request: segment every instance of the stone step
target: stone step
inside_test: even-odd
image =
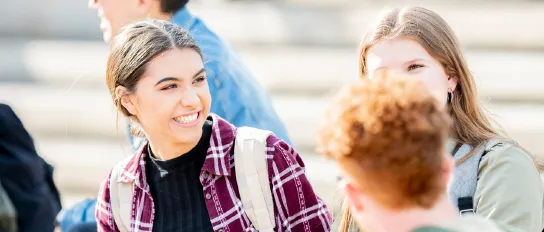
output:
[[[350,46],[358,44],[361,35],[369,23],[385,6],[392,5],[414,4],[413,1],[397,0],[395,1],[340,1],[336,3],[320,4],[311,4],[305,1],[197,1],[190,3],[189,7],[229,42],[237,44],[298,44],[311,45]],[[541,30],[544,20],[544,1],[472,1],[459,4],[459,1],[448,2],[426,1],[419,1],[415,4],[425,6],[438,12],[449,22],[465,46],[476,48],[544,49],[544,30]],[[101,33],[98,26],[99,22],[95,12],[88,10],[86,1],[54,0],[46,3],[37,3],[31,0],[20,0],[11,2],[4,1],[0,3],[0,34],[11,37],[97,40],[101,40]],[[37,22],[41,23],[39,27],[35,26]]]
[[[2,84],[0,88],[0,101],[10,103],[20,115],[25,124],[34,135],[64,138],[98,138],[115,141],[126,139],[125,124],[121,116],[118,130],[116,127],[116,112],[106,91],[73,88],[67,91],[63,89],[55,89],[43,86],[23,84]],[[316,127],[320,122],[326,102],[327,97],[272,95],[272,99],[278,113],[285,124],[297,148],[305,150],[313,150],[315,146]],[[544,135],[544,104],[499,104],[487,102],[486,106],[495,116],[496,120],[502,125],[511,136],[537,155],[544,157],[544,146],[540,140]]]
[[[112,141],[85,139],[61,138],[63,139],[39,136],[34,137],[40,155],[55,166],[55,171],[54,178],[65,203],[71,205],[81,199],[95,197],[98,191],[100,183],[104,180],[111,168],[117,163],[130,155],[127,143]],[[320,196],[330,204],[335,196],[335,181],[339,171],[331,160],[326,160],[319,155],[301,152],[301,156],[303,157],[306,167],[307,174],[314,187]]]
[[[245,62],[266,89],[273,94],[310,94],[321,95],[335,89],[346,82],[356,78],[358,70],[356,48],[300,47],[243,46],[238,48]],[[105,88],[105,82],[104,74],[107,55],[107,46],[100,42],[52,41],[24,41],[0,40],[0,50],[6,51],[0,54],[0,69],[4,73],[0,77],[0,82],[5,81],[35,81],[63,87],[67,89],[77,86],[89,88]],[[487,51],[483,50],[467,50],[465,54],[474,74],[482,97],[500,101],[544,101],[544,70],[539,68],[544,62],[544,52]]]
[[[353,45],[358,44],[365,30],[375,17],[386,7],[403,6],[407,4],[424,6],[437,12],[450,24],[463,45],[472,48],[539,49],[544,49],[544,30],[535,30],[544,26],[544,2],[515,2],[511,1],[479,2],[472,1],[468,3],[427,1],[399,0],[401,1],[353,1],[343,4],[309,6],[303,3],[295,4],[274,4],[275,9],[271,10],[269,5],[263,4],[233,6],[227,12],[222,6],[208,4],[205,8],[195,9],[195,13],[202,16],[218,33],[234,43],[272,44],[339,45]],[[233,10],[240,6],[241,11],[234,14]]]

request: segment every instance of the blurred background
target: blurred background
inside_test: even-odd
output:
[[[471,68],[476,75],[481,98],[487,108],[510,135],[537,156],[544,158],[544,0],[454,0],[414,1],[392,0],[383,1],[361,0],[193,0],[188,7],[237,50],[271,95],[277,110],[287,127],[297,148],[305,159],[309,175],[319,194],[329,202],[333,201],[336,170],[331,162],[323,159],[315,153],[315,132],[328,96],[341,85],[357,78],[357,46],[368,23],[385,6],[398,6],[406,3],[425,6],[440,13],[453,28],[460,40]],[[105,85],[105,65],[109,48],[103,41],[96,13],[87,9],[87,0],[21,0],[13,1],[1,0],[0,5],[0,101],[8,103],[14,108],[34,137],[40,154],[56,167],[55,177],[66,207],[82,199],[96,196],[100,182],[114,164],[130,153],[123,119],[119,117],[119,130],[116,126],[116,113]]]

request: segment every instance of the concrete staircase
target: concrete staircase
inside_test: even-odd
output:
[[[104,83],[104,75],[107,47],[100,39],[97,20],[93,13],[86,10],[84,1],[55,0],[46,4],[21,0],[8,5],[0,2],[0,37],[0,101],[11,103],[34,136],[41,154],[57,166],[56,180],[69,205],[84,196],[92,196],[96,193],[99,183],[115,163],[130,153],[126,137],[124,120],[120,118],[116,129],[116,113]],[[200,15],[228,41],[234,45],[261,83],[270,93],[277,110],[287,127],[297,148],[305,159],[309,175],[319,194],[332,203],[334,196],[334,181],[337,171],[332,162],[324,160],[314,152],[316,130],[330,94],[342,85],[357,78],[357,43],[368,22],[383,7],[373,1],[322,1],[286,0],[282,1],[200,1],[190,4],[195,13]],[[419,3],[435,9],[449,21],[465,46],[467,59],[476,76],[482,102],[511,136],[539,157],[544,157],[544,146],[541,142],[544,134],[544,71],[540,68],[544,60],[544,1],[502,1],[491,3],[484,1],[472,1],[460,5],[459,0],[438,5],[433,1]],[[400,5],[404,0],[386,1],[390,5]]]
[[[407,4],[426,6],[441,14],[451,25],[464,45],[470,48],[493,48],[502,49],[506,48],[527,49],[544,49],[544,30],[542,30],[544,19],[544,3],[539,0],[502,0],[498,1],[464,0],[437,1],[433,0],[388,0],[384,1],[362,0],[337,0],[333,1],[317,0],[279,0],[259,1],[193,0],[189,6],[195,14],[202,16],[210,26],[233,43],[238,44],[280,45],[291,44],[303,45],[352,46],[358,43],[365,28],[384,7],[402,6]],[[11,37],[26,37],[52,39],[58,38],[84,40],[101,38],[96,13],[88,10],[85,1],[51,0],[46,3],[32,0],[19,0],[10,2],[5,1],[0,3],[0,14],[3,19],[0,23],[0,34]]]

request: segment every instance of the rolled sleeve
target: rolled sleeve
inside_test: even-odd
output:
[[[305,173],[303,161],[296,151],[285,142],[276,138],[272,138],[278,140],[274,143],[272,154],[273,154],[272,165],[269,171],[271,177],[271,185],[275,206],[275,212],[277,220],[283,228],[283,230],[295,232],[300,231],[330,231],[332,217],[326,205],[315,193]]]

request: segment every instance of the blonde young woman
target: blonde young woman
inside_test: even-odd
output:
[[[449,25],[435,12],[421,7],[407,7],[387,12],[381,17],[375,26],[370,28],[361,44],[359,68],[361,77],[368,76],[372,78],[376,72],[382,69],[389,69],[412,76],[420,80],[432,93],[435,98],[450,111],[453,122],[450,134],[451,140],[448,149],[452,153],[456,168],[453,181],[448,189],[449,197],[463,212],[472,212],[501,224],[517,228],[523,231],[543,231],[543,210],[544,190],[533,158],[514,142],[505,138],[484,113],[479,101],[473,77],[463,56],[458,40]],[[348,208],[344,207],[339,224],[341,231],[358,231],[353,224]],[[472,187],[470,180],[471,174],[474,182]],[[468,188],[469,194],[462,195]]]

